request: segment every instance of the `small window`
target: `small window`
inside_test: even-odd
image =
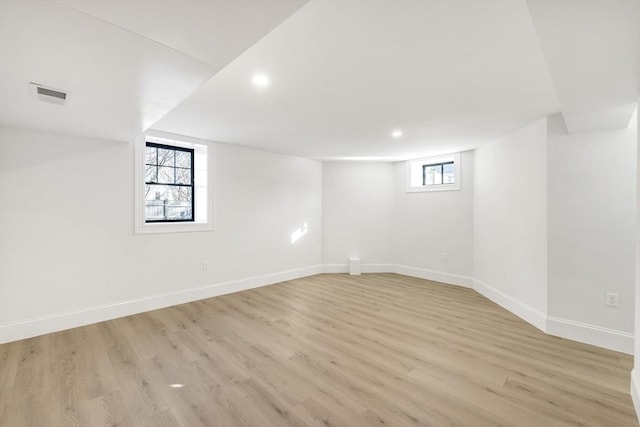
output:
[[[204,231],[213,230],[213,152],[215,145],[211,142],[154,131],[150,131],[136,140],[135,147],[135,233],[158,233]]]
[[[426,164],[422,166],[423,174],[422,185],[424,186],[448,184],[455,184],[455,169],[453,161],[448,161],[432,164]]]
[[[162,144],[147,142],[145,154],[145,222],[163,222],[194,221],[194,150],[192,149]]]
[[[459,172],[460,166],[460,155],[458,153],[449,155],[408,161],[408,185],[407,191],[412,192],[424,191],[459,190],[460,186]]]

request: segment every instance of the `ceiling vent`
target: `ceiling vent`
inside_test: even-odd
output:
[[[37,99],[41,101],[53,104],[61,105],[65,105],[68,97],[68,93],[63,91],[44,86],[37,83],[32,83],[30,84],[32,92]]]

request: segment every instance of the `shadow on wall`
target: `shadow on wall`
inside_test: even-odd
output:
[[[119,141],[115,141],[73,137],[69,137],[56,135],[55,143],[50,144],[42,143],[36,144],[26,149],[24,146],[12,148],[12,131],[21,131],[18,129],[0,127],[0,140],[2,143],[0,147],[0,170],[5,171],[34,167],[41,165],[54,163],[84,156],[89,153],[118,149],[130,143]],[[46,133],[41,133],[41,138],[45,141],[49,138]],[[25,142],[22,140],[21,145]]]

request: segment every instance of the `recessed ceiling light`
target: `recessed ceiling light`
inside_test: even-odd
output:
[[[391,135],[392,135],[392,137],[397,139],[398,138],[402,137],[403,134],[401,130],[397,129],[393,131]]]
[[[255,74],[252,79],[252,82],[256,87],[263,88],[268,86],[270,82],[269,78],[266,75],[262,74]]]

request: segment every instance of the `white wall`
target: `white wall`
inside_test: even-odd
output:
[[[325,163],[268,153],[224,144],[215,144],[215,231],[173,234],[133,235],[133,145],[85,139],[0,127],[0,342],[320,272],[322,263],[327,271],[345,271],[348,256],[360,256],[366,271],[391,271],[474,288],[540,328],[561,336],[628,351],[614,341],[619,336],[630,342],[633,248],[633,186],[628,183],[635,172],[632,132],[626,130],[569,136],[548,127],[545,118],[462,156],[462,187],[461,191],[405,193],[405,163]],[[615,191],[598,182],[594,167],[602,161],[616,165],[614,180],[621,182]],[[604,308],[604,292],[612,290],[621,294],[620,309]],[[292,244],[291,235],[307,223],[307,234]],[[202,270],[202,261],[209,262],[209,271]],[[617,249],[598,253],[603,246]]]
[[[203,232],[144,235],[133,235],[133,144],[78,138],[0,127],[0,342],[227,292],[319,272],[321,241],[321,166],[319,162],[220,144],[215,148],[215,231]],[[308,232],[293,245],[290,236],[304,224],[308,223]],[[202,261],[209,262],[209,271],[202,270]]]
[[[473,151],[462,152],[460,163],[461,190],[448,191],[406,192],[407,184],[407,162],[399,162],[395,164],[395,180],[392,242],[393,246],[393,263],[403,267],[402,272],[460,285],[471,286],[473,258]]]
[[[451,191],[406,193],[406,162],[388,163],[365,163],[329,162],[323,164],[323,263],[325,272],[346,272],[348,256],[360,256],[364,272],[395,272],[465,286],[471,286],[472,252],[473,152],[464,152],[461,157],[461,190]]]
[[[540,328],[544,328],[547,304],[547,121],[545,117],[495,141],[477,148],[474,155],[474,205],[473,218],[474,288]]]
[[[388,271],[392,257],[391,246],[391,233],[393,209],[394,169],[392,163],[367,163],[325,162],[322,167],[322,192],[323,196],[322,207],[322,259],[326,271],[346,271],[349,256],[358,256],[363,264],[363,271]]]
[[[634,315],[635,313],[634,330],[634,368],[631,374],[631,394],[636,412],[640,422],[640,119],[638,116],[640,105],[640,99],[636,111],[636,194],[636,224],[635,237],[636,241],[635,252],[635,304]]]
[[[563,319],[632,334],[635,296],[635,240],[636,218],[635,194],[636,190],[636,123],[632,128],[609,131],[567,134],[562,117],[550,118],[548,146],[548,205],[549,273],[548,316]],[[616,308],[606,306],[606,292],[619,293],[620,305]],[[555,331],[550,322],[549,332],[562,335],[561,331]]]

